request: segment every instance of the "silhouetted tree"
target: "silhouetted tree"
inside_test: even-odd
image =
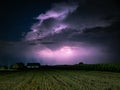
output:
[[[79,64],[85,64],[83,62],[79,62]]]

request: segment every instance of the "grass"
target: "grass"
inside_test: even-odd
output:
[[[3,73],[2,71],[0,74],[0,90],[120,90],[120,73],[110,72],[92,71],[73,70],[32,70],[30,71],[12,72]]]

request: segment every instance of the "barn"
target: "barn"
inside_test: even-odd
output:
[[[40,63],[27,63],[26,67],[29,69],[36,69],[40,68]]]

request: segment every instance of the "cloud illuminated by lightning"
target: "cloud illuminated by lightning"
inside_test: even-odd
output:
[[[26,36],[25,35],[25,40],[33,40],[45,37],[52,33],[52,34],[57,33],[63,29],[67,28],[68,26],[67,24],[63,22],[66,17],[67,17],[69,13],[71,13],[77,9],[78,5],[75,3],[65,4],[67,3],[61,3],[59,4],[54,4],[53,8],[49,10],[44,14],[40,14],[36,19],[40,21],[39,22],[33,25],[31,28],[32,31],[28,32]]]

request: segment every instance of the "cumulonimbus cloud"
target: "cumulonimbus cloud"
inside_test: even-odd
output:
[[[35,18],[39,21],[38,22],[32,25],[31,30],[31,31],[26,34],[24,40],[32,40],[41,39],[45,37],[46,37],[60,33],[62,32],[60,31],[66,30],[64,29],[71,31],[68,29],[79,30],[79,32],[82,32],[84,29],[98,27],[105,27],[109,25],[110,25],[110,23],[106,21],[101,19],[103,16],[104,15],[100,14],[94,16],[94,13],[88,12],[90,10],[82,11],[81,10],[82,7],[84,10],[85,6],[84,8],[77,3],[60,3],[58,4],[54,4],[52,8],[44,13],[42,13],[37,17]],[[90,16],[85,16],[86,14],[87,12],[89,15]]]
[[[61,20],[65,18],[68,14],[73,12],[75,10],[77,10],[75,9],[79,6],[77,4],[73,3],[69,4],[63,3],[59,4],[54,4],[54,7],[50,10],[48,11],[44,14],[40,14],[37,18],[37,19],[42,21],[50,18],[55,18]]]
[[[46,36],[50,34],[57,33],[61,30],[67,28],[68,26],[67,24],[63,22],[64,20],[69,14],[70,13],[74,12],[77,8],[79,6],[75,3],[68,3],[70,4],[64,3],[60,3],[58,4],[54,4],[53,7],[54,8],[52,8],[45,13],[43,15],[43,13],[39,15],[36,19],[40,21],[39,22],[35,24],[31,27],[32,31],[28,32],[26,36],[25,35],[25,40],[32,40],[45,37]]]

